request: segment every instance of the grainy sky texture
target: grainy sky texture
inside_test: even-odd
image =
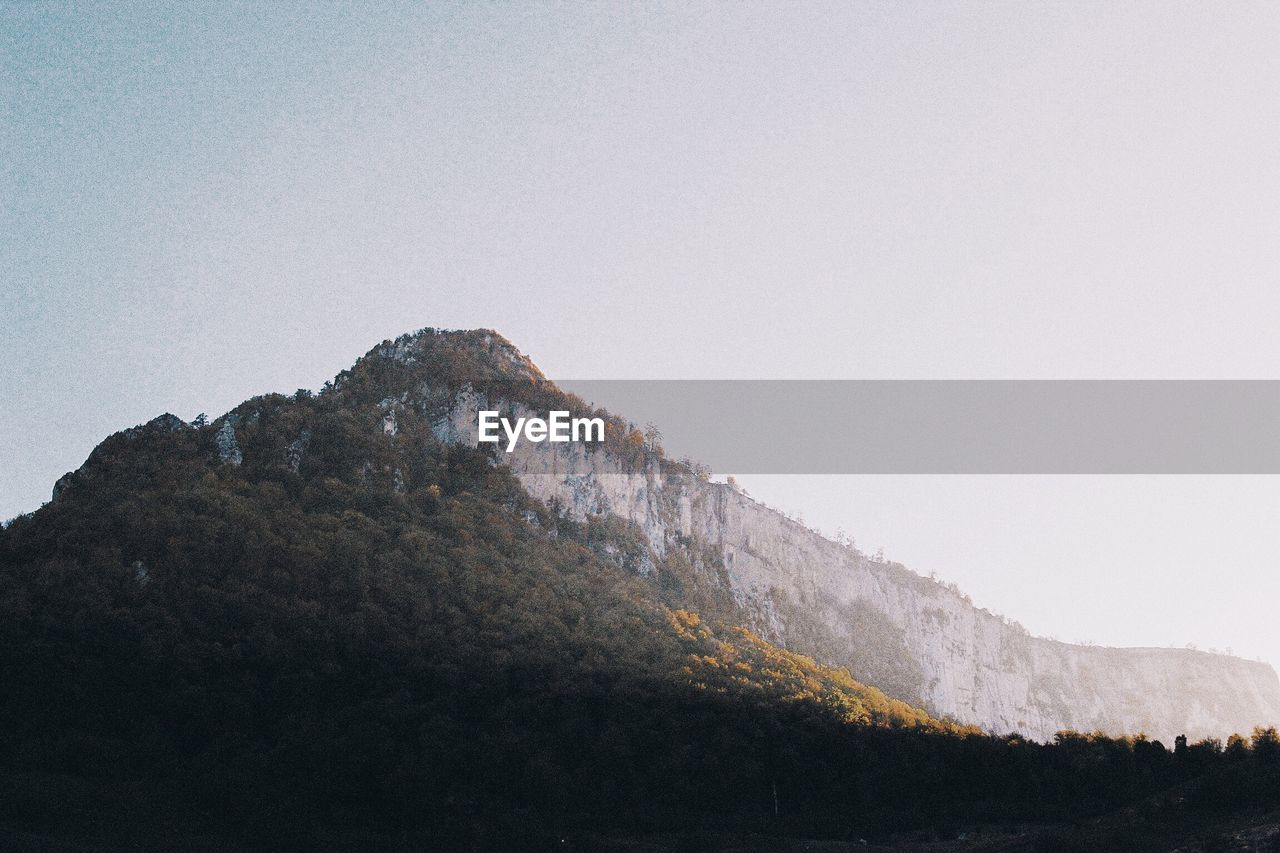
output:
[[[1280,92],[1280,7],[1259,3],[975,3],[427,5],[231,3],[0,5],[0,518],[35,509],[104,435],[163,413],[216,415],[255,393],[317,386],[379,340],[419,326],[494,327],[556,376],[593,378],[1280,378]],[[1271,478],[777,478],[749,484],[759,495],[970,590],[976,600],[1041,632],[1113,643],[1225,646],[1280,662],[1273,610],[1280,486]]]

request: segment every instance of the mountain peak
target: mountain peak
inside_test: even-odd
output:
[[[365,356],[406,365],[431,364],[450,360],[458,367],[472,366],[486,368],[483,372],[488,379],[490,371],[496,371],[503,377],[547,381],[545,377],[532,361],[504,336],[491,329],[458,330],[427,327],[383,341]]]

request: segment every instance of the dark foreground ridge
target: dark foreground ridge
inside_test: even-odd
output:
[[[534,409],[588,407],[562,394],[495,332],[426,332],[378,346],[319,393],[256,397],[215,421],[186,424],[171,414],[106,439],[78,471],[59,480],[53,502],[0,531],[0,846],[5,850],[237,849],[803,849],[803,840],[825,839],[836,850],[890,845],[898,849],[1162,849],[1268,836],[1280,805],[1280,742],[1273,728],[1225,743],[1061,734],[1052,745],[994,736],[945,720],[763,639],[743,625],[715,554],[689,547],[653,554],[641,533],[612,515],[577,518],[532,497],[490,451],[440,441],[435,426],[461,388],[487,389]],[[655,455],[624,421],[609,417],[608,451],[693,478],[700,472]]]

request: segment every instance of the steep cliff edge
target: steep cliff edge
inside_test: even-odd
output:
[[[718,555],[734,601],[751,628],[767,638],[832,665],[849,667],[854,676],[940,714],[996,732],[1048,739],[1060,729],[1122,733],[1145,732],[1170,743],[1175,735],[1220,736],[1280,721],[1280,682],[1271,666],[1227,656],[1179,649],[1083,647],[1031,636],[1017,624],[975,606],[948,587],[829,540],[723,484],[713,483],[654,453],[623,459],[611,449],[590,449],[578,444],[525,443],[495,458],[510,467],[530,493],[578,519],[600,514],[619,516],[642,530],[654,552],[708,546]],[[441,387],[430,392],[437,439],[475,445],[478,408],[506,408],[519,415],[546,411],[511,399],[501,388],[478,384],[452,389],[453,399],[445,406]],[[502,361],[518,366],[529,381],[549,386],[529,361],[495,335]],[[416,338],[384,346],[382,358],[412,361]],[[395,405],[416,405],[410,394]]]

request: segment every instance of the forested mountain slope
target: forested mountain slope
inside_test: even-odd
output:
[[[59,481],[52,503],[0,530],[0,844],[7,849],[483,849],[596,848],[627,839],[662,836],[702,850],[729,833],[832,839],[878,838],[909,831],[954,835],[958,827],[1001,821],[1055,821],[1101,813],[1184,786],[1243,779],[1274,775],[1274,731],[1226,751],[1212,743],[1168,749],[1143,738],[1067,738],[1055,746],[989,736],[928,713],[760,636],[715,542],[630,521],[618,512],[587,513],[540,495],[491,453],[451,440],[459,394],[490,394],[512,406],[578,408],[492,332],[427,333],[379,346],[319,393],[256,397],[208,424],[164,416],[106,439],[79,470]],[[704,483],[695,469],[660,458],[615,417],[600,458],[691,484]],[[1179,798],[1182,808],[1221,809],[1222,800]]]

